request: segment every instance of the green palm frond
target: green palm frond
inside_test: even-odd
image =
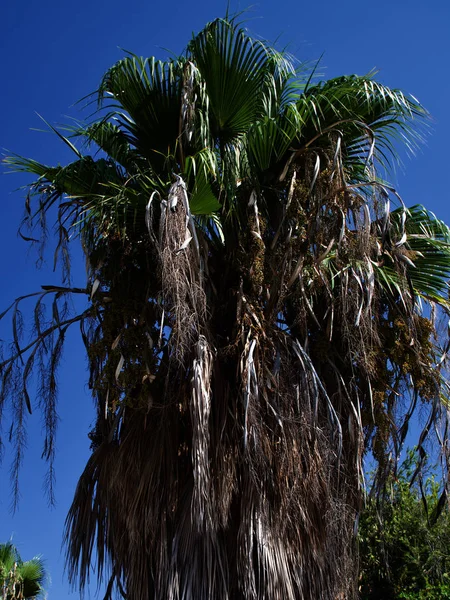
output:
[[[44,590],[43,585],[47,577],[46,575],[44,562],[41,557],[34,557],[34,558],[21,564],[19,570],[23,588],[23,594],[24,598],[37,598],[44,594]]]
[[[356,75],[341,77],[310,87],[299,99],[296,106],[299,122],[304,124],[300,130],[301,136],[298,140],[300,147],[304,144],[310,144],[313,139],[316,146],[327,142],[323,134],[332,131],[339,132],[345,141],[344,153],[347,161],[360,161],[362,156],[366,157],[369,149],[373,146],[375,154],[380,161],[388,167],[389,155],[395,155],[394,140],[399,140],[412,151],[422,139],[420,130],[428,114],[417,101],[398,90],[393,90],[373,80],[373,73],[362,77]]]
[[[249,127],[263,114],[264,100],[269,101],[270,92],[277,94],[277,77],[283,78],[283,67],[263,42],[252,40],[243,29],[238,29],[233,23],[218,19],[211,23],[199,34],[192,39],[187,49],[187,55],[194,61],[205,84],[210,113],[211,132],[213,137],[220,140],[221,144],[231,143],[248,131]],[[267,88],[267,97],[262,97],[261,90]],[[272,71],[272,79],[268,82],[268,75]]]
[[[405,244],[406,253],[415,267],[407,266],[408,275],[415,291],[418,296],[445,306],[449,306],[450,254],[450,228],[443,222],[436,218],[434,214],[421,205],[416,205],[408,209],[405,225],[407,238]]]
[[[20,559],[18,552],[14,545],[10,542],[4,544],[0,544],[0,564],[3,572],[7,572],[11,570],[15,562],[18,562]]]
[[[142,169],[144,165],[142,158],[131,146],[126,135],[119,126],[114,123],[114,121],[101,120],[88,125],[82,125],[71,128],[72,137],[79,137],[83,139],[88,147],[92,142],[109,157],[123,167],[129,173],[135,172],[139,165]]]
[[[215,194],[211,185],[215,178],[214,173],[216,167],[214,155],[207,151],[203,151],[194,156],[188,157],[186,161],[185,175],[188,187],[191,191],[189,201],[190,209],[193,215],[210,215],[218,211],[221,206]]]
[[[124,181],[112,161],[102,158],[95,160],[90,156],[85,156],[78,160],[65,166],[51,167],[37,162],[33,160],[20,157],[9,157],[4,161],[14,170],[37,174],[39,178],[34,185],[47,191],[51,189],[58,194],[79,198],[95,193],[101,185],[105,185],[109,182],[118,183]]]
[[[44,585],[48,578],[45,568],[45,564],[42,558],[38,556],[28,561],[23,561],[20,556],[15,546],[10,542],[0,545],[0,593],[5,592],[4,600],[14,600],[16,599],[31,600],[45,597],[45,592]]]
[[[265,117],[254,124],[250,129],[247,135],[248,157],[251,164],[260,173],[268,170],[273,165],[282,159],[290,147],[298,131],[297,123],[291,121],[289,113],[276,117]]]
[[[152,58],[146,59],[133,55],[129,55],[114,65],[104,76],[99,87],[98,94],[100,106],[109,110],[109,118],[113,117],[124,132],[127,140],[141,155],[149,159],[150,163],[160,165],[162,157],[174,152],[179,131],[180,100],[182,84],[183,60],[163,62]]]

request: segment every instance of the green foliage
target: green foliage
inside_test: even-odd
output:
[[[10,542],[0,545],[0,596],[1,600],[31,600],[39,598],[44,598],[45,592],[43,585],[47,576],[42,558],[38,556],[28,561],[23,562],[15,546]]]
[[[384,600],[391,599],[426,600],[450,598],[450,512],[441,488],[434,473],[411,485],[411,479],[418,466],[414,453],[410,452],[396,478],[392,478],[388,483],[389,496],[382,502],[369,498],[361,518],[359,536],[360,560],[360,596],[362,600]]]

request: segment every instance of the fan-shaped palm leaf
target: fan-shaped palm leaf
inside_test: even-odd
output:
[[[46,595],[43,585],[47,577],[43,560],[39,557],[35,557],[29,561],[23,562],[16,548],[10,542],[5,544],[0,544],[0,592],[2,600],[21,600],[42,598]]]

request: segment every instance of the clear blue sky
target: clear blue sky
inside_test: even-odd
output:
[[[52,134],[30,131],[43,126],[34,111],[54,125],[66,121],[66,116],[83,117],[73,102],[95,90],[103,72],[123,55],[119,47],[147,56],[166,57],[168,50],[178,53],[183,49],[192,32],[201,29],[205,22],[225,13],[226,2],[200,0],[163,2],[80,0],[73,2],[46,0],[42,2],[3,0],[0,10],[0,48],[2,59],[2,92],[0,96],[0,147],[50,163],[63,163],[69,159],[66,149]],[[405,164],[405,173],[398,172],[393,181],[407,204],[423,203],[450,224],[448,142],[450,135],[449,101],[450,95],[449,71],[450,5],[446,0],[396,0],[380,0],[376,3],[328,0],[314,3],[289,0],[263,1],[247,12],[247,25],[252,33],[285,46],[301,60],[314,60],[323,53],[322,70],[326,77],[355,73],[363,75],[375,67],[380,70],[378,78],[385,84],[414,94],[434,116],[434,131],[417,157]],[[21,476],[22,497],[18,513],[10,515],[9,458],[7,451],[1,470],[0,519],[0,541],[7,541],[11,535],[25,560],[40,552],[46,558],[52,581],[49,600],[75,599],[63,574],[64,559],[61,550],[63,524],[78,477],[89,455],[88,429],[93,419],[93,405],[86,388],[87,373],[82,347],[76,335],[68,337],[60,379],[56,509],[49,509],[42,491],[46,465],[41,460],[41,419],[37,409],[30,418],[28,447]],[[0,266],[1,272],[0,311],[19,295],[37,290],[41,284],[59,283],[58,276],[47,269],[37,272],[26,244],[15,234],[23,212],[22,192],[12,192],[28,180],[20,175],[5,174],[0,174]],[[84,269],[80,259],[75,259],[73,275],[74,285],[84,286]],[[234,0],[230,10],[244,9],[247,5]],[[3,433],[7,435],[8,423],[6,419]]]

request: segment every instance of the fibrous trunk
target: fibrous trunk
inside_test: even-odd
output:
[[[356,280],[349,277],[332,298],[317,257],[311,256],[310,224],[304,223],[304,186],[296,183],[296,174],[291,172],[291,203],[297,222],[293,236],[291,218],[281,221],[275,244],[268,244],[264,220],[259,216],[256,195],[251,194],[245,224],[237,242],[220,255],[210,253],[207,235],[196,235],[182,180],[172,186],[168,199],[157,206],[150,201],[147,214],[148,233],[142,238],[142,252],[152,257],[151,275],[161,294],[150,300],[145,286],[129,286],[126,300],[106,303],[103,314],[103,335],[96,357],[91,356],[91,381],[99,401],[99,418],[93,438],[93,452],[78,487],[68,521],[72,575],[86,576],[95,536],[100,568],[108,558],[112,566],[112,576],[132,599],[268,599],[351,598],[355,591],[355,524],[360,502],[362,426],[357,392],[366,393],[348,355],[370,316],[367,306],[354,327],[361,296]],[[340,235],[345,199],[330,212],[322,237]],[[304,277],[316,271],[318,275],[313,295],[306,293]],[[116,361],[115,381],[104,375],[111,361]],[[364,244],[364,228],[359,239],[352,241],[342,252],[355,251],[351,244]],[[325,238],[318,248],[326,248]]]

